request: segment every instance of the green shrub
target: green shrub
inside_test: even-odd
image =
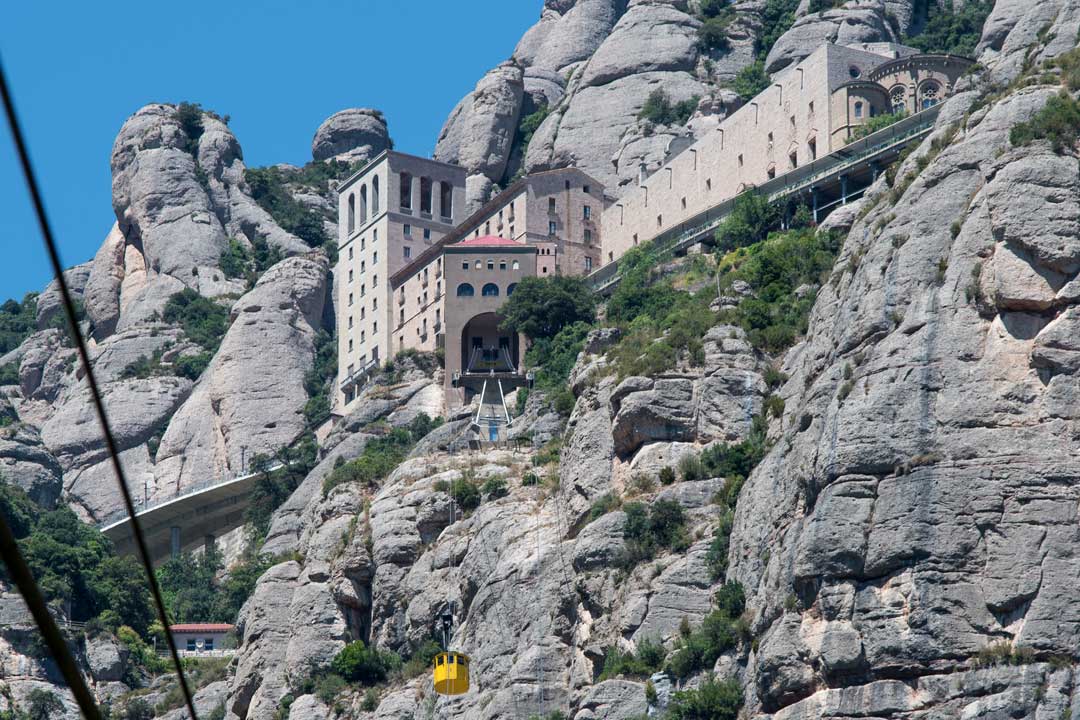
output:
[[[785,407],[785,402],[782,397],[771,393],[766,399],[763,410],[768,415],[770,415],[775,418],[782,418]]]
[[[745,281],[752,288],[752,295],[743,298],[734,310],[728,310],[721,314],[721,319],[741,326],[754,346],[766,352],[778,353],[788,348],[807,330],[809,314],[816,297],[816,292],[805,292],[801,298],[794,291],[802,285],[819,285],[831,268],[839,248],[839,236],[833,233],[802,229],[771,234],[766,240],[730,252],[720,259],[721,287],[730,287],[738,280]]]
[[[670,485],[674,483],[676,479],[675,471],[669,466],[662,467],[658,474],[659,481],[664,485]]]
[[[799,0],[766,0],[761,12],[761,29],[755,41],[755,52],[759,61],[764,61],[777,39],[787,31],[795,22],[795,13],[799,4]]]
[[[401,667],[401,659],[394,653],[367,646],[362,640],[356,640],[346,645],[333,659],[330,666],[333,673],[348,681],[369,685],[386,680],[389,673]]]
[[[626,515],[623,536],[626,543],[625,556],[621,564],[627,568],[631,568],[643,561],[652,559],[662,550],[684,551],[689,545],[685,525],[686,521],[683,509],[676,501],[660,500],[652,503],[650,507],[639,502],[629,503],[624,508]]]
[[[780,215],[777,209],[769,203],[767,198],[754,191],[748,191],[736,197],[732,211],[716,230],[714,236],[717,248],[723,253],[764,241],[768,236],[768,232],[779,225]]]
[[[727,52],[731,46],[728,36],[728,28],[735,17],[734,13],[727,13],[706,18],[698,28],[698,42],[699,48],[706,52]]]
[[[541,448],[535,454],[532,461],[534,466],[541,467],[550,464],[558,463],[560,459],[562,446],[562,439],[558,437],[551,439]]]
[[[600,682],[620,676],[646,678],[662,668],[666,653],[660,642],[646,638],[638,644],[636,655],[633,651],[623,651],[616,647],[612,646],[605,649],[603,668],[596,682]]]
[[[176,108],[174,117],[183,130],[187,138],[184,150],[195,157],[198,153],[198,142],[204,131],[202,116],[203,111],[199,103],[180,102]]]
[[[172,365],[177,375],[194,381],[199,378],[211,361],[213,356],[211,352],[207,351],[191,355],[180,355]]]
[[[552,338],[542,338],[534,341],[526,354],[526,365],[531,368],[537,368],[534,387],[547,398],[556,412],[565,416],[572,411],[575,400],[573,393],[567,383],[570,372],[575,364],[591,326],[584,322],[578,322],[563,328]],[[518,296],[516,290],[512,297]]]
[[[706,476],[704,465],[701,461],[699,456],[695,455],[684,455],[679,462],[679,473],[684,481],[690,481],[702,479]]]
[[[360,456],[332,470],[325,478],[323,484],[323,493],[326,497],[334,488],[343,483],[357,483],[371,487],[389,475],[406,457],[414,442],[412,435],[408,429],[397,428],[383,436],[374,438],[366,444]]]
[[[133,557],[119,557],[114,554],[112,544],[93,527],[84,523],[66,506],[50,511],[42,509],[21,489],[5,482],[0,485],[0,507],[46,600],[53,604],[66,603],[71,619],[82,622],[104,616],[104,625],[112,629],[122,624],[131,626],[139,633],[145,633],[154,617],[141,566]],[[6,573],[0,572],[0,577],[6,578]]]
[[[745,596],[741,585],[737,583],[726,583],[717,594],[715,599],[717,607],[704,618],[701,626],[695,629],[684,628],[668,660],[667,670],[678,678],[685,678],[699,671],[712,667],[721,654],[736,646],[742,638],[742,628],[738,621],[745,608]]]
[[[506,330],[523,333],[534,341],[554,338],[566,327],[579,323],[591,324],[595,318],[597,299],[582,277],[561,275],[542,277],[526,277],[519,282],[500,310],[503,317],[501,327]]]
[[[1043,108],[1028,121],[1019,123],[1010,129],[1010,143],[1015,146],[1026,146],[1037,140],[1048,139],[1055,153],[1060,153],[1075,146],[1080,135],[1080,104],[1064,90],[1056,96],[1051,97]]]
[[[65,714],[65,707],[61,700],[53,693],[39,688],[32,689],[26,699],[28,709],[25,715],[26,720],[52,720]]]
[[[736,720],[742,707],[743,701],[742,689],[737,681],[733,679],[720,682],[710,678],[703,683],[695,690],[675,692],[667,716],[671,720]]]
[[[519,120],[517,129],[514,137],[512,150],[509,156],[524,158],[526,154],[532,138],[536,131],[550,113],[550,108],[545,102],[532,112],[527,114],[523,114]],[[516,180],[524,174],[524,167],[522,167],[511,181]]]
[[[606,514],[617,510],[621,505],[621,499],[616,495],[612,493],[606,493],[595,500],[590,507],[589,518],[590,522]]]
[[[659,88],[650,93],[637,118],[659,125],[684,125],[697,108],[700,98],[696,96],[673,104],[665,90]]]
[[[0,355],[3,355],[19,346],[28,336],[37,330],[36,314],[37,300],[37,293],[28,293],[21,302],[11,299],[0,305]],[[14,383],[4,382],[0,384],[12,384],[17,383],[17,376]]]
[[[10,363],[6,365],[0,366],[0,386],[9,385],[15,385],[19,384],[19,366],[15,363]]]
[[[746,103],[769,87],[770,80],[764,69],[764,62],[759,60],[746,66],[737,72],[732,82],[731,87]]]
[[[534,486],[539,485],[540,480],[538,475],[534,472],[528,471],[523,474],[522,479],[522,486]]]
[[[216,302],[200,295],[189,287],[169,297],[161,316],[166,322],[179,325],[187,338],[209,352],[215,352],[229,326],[229,310]]]
[[[328,705],[332,704],[334,700],[346,687],[346,682],[343,677],[335,673],[327,673],[319,677],[316,682],[315,691],[315,695],[324,703]]]
[[[852,131],[847,142],[850,143],[890,126],[903,119],[907,116],[906,110],[897,112],[879,115],[872,117],[866,122],[858,126]]]
[[[972,57],[980,38],[985,21],[993,7],[993,0],[968,0],[963,3],[954,3],[944,7],[938,3],[928,3],[928,16],[921,33],[912,37],[906,38],[904,42],[926,53],[948,53],[968,57]]]
[[[275,247],[271,247],[261,236],[250,242],[250,252],[245,245],[235,238],[229,238],[229,244],[219,259],[219,266],[225,276],[231,279],[240,278],[245,278],[249,287],[253,287],[262,273],[282,259],[281,251]]]
[[[367,712],[373,712],[377,710],[380,702],[380,697],[378,691],[374,688],[370,688],[365,691],[361,705],[361,710]]]
[[[485,480],[481,487],[481,494],[489,499],[497,499],[506,496],[508,493],[507,483],[504,479],[496,477],[492,477]]]
[[[315,345],[315,357],[313,366],[304,376],[304,386],[309,398],[304,408],[305,417],[309,427],[317,427],[329,419],[331,406],[330,397],[333,382],[337,375],[337,346],[333,336],[321,329],[316,336]]]
[[[333,243],[324,228],[322,217],[295,199],[288,191],[286,187],[289,178],[277,167],[247,168],[244,177],[249,186],[253,198],[282,228],[298,237],[311,247],[330,247]]]
[[[482,498],[480,490],[475,483],[469,477],[460,477],[451,482],[450,493],[452,498],[460,509],[467,512],[473,510],[479,506]]]
[[[706,562],[709,569],[711,578],[714,582],[722,578],[726,573],[728,565],[728,556],[730,544],[730,535],[733,527],[734,513],[731,509],[725,509],[720,516],[718,524],[706,555]]]

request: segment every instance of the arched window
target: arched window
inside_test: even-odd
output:
[[[461,283],[457,288],[456,295],[459,297],[471,297],[475,295],[473,286],[469,283]]]
[[[372,189],[371,208],[373,216],[379,214],[380,204],[380,188],[379,177],[375,176],[372,181]]]
[[[513,283],[507,286],[506,295],[509,296],[513,293],[516,287],[516,283]]]
[[[512,269],[514,270],[518,270],[520,269],[520,265],[519,261],[515,260],[512,263]]]
[[[863,118],[863,103],[857,101],[854,105],[854,118]]]
[[[347,215],[347,228],[350,235],[355,229],[355,194],[350,194],[348,198]]]
[[[892,113],[897,114],[906,110],[906,92],[904,86],[895,86],[890,92],[890,101],[892,108]]]
[[[940,100],[939,94],[940,90],[939,86],[935,83],[930,82],[925,84],[922,88],[922,92],[921,109],[927,109],[937,104]]]
[[[499,289],[497,285],[493,283],[488,283],[483,286],[482,291],[482,296],[487,297],[494,297],[499,295]]]
[[[367,185],[361,187],[360,198],[360,221],[361,225],[365,224],[367,220],[367,201],[368,197],[367,190]]]

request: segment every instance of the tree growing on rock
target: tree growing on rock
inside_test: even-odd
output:
[[[549,277],[528,277],[521,280],[500,310],[504,318],[501,328],[525,334],[532,340],[552,338],[563,328],[578,322],[592,323],[595,319],[596,297],[581,277],[554,276]]]

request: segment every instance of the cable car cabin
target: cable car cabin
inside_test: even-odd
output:
[[[468,669],[469,659],[466,655],[454,652],[439,653],[434,660],[434,686],[437,693],[444,695],[458,695],[466,693],[469,688],[469,673]]]

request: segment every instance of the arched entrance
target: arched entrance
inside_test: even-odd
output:
[[[519,365],[520,357],[519,339],[517,333],[498,328],[503,318],[495,313],[490,312],[477,315],[467,322],[462,331],[461,342],[461,366],[463,375],[500,373],[516,373]]]

